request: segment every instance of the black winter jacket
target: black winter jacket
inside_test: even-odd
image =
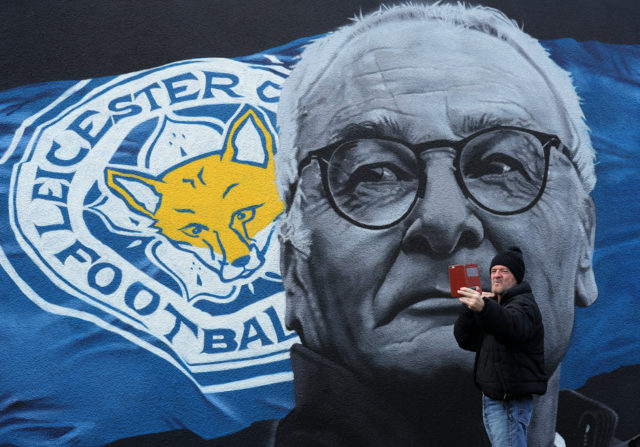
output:
[[[481,312],[475,312],[464,306],[454,326],[454,335],[460,347],[467,350],[476,352],[474,375],[475,384],[485,395],[497,400],[507,400],[519,396],[545,393],[548,379],[544,366],[544,330],[541,315],[528,283],[524,281],[507,290],[503,296],[500,304],[494,299],[484,298],[485,306]]]

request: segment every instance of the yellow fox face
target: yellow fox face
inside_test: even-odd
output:
[[[271,234],[257,238],[262,230],[268,231],[269,225],[284,211],[274,183],[273,138],[253,109],[249,109],[232,124],[222,151],[209,154],[172,168],[157,177],[151,177],[132,172],[106,169],[106,185],[125,201],[130,208],[153,219],[155,227],[178,248],[192,252],[206,265],[217,272],[222,281],[227,281],[248,276],[263,263],[265,249]],[[259,163],[238,159],[239,132],[250,119],[259,133],[264,151],[264,160]]]

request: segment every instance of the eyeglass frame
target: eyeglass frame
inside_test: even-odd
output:
[[[452,148],[456,153],[453,163],[455,177],[459,187],[466,199],[470,200],[482,209],[496,215],[505,216],[523,213],[535,206],[545,191],[548,178],[551,147],[555,147],[573,163],[569,149],[563,144],[558,136],[551,134],[516,126],[493,126],[481,130],[460,140],[453,140],[441,139],[413,144],[398,138],[385,136],[375,136],[340,140],[323,147],[311,151],[298,163],[298,176],[301,177],[303,169],[315,159],[325,163],[318,163],[321,171],[321,177],[326,196],[333,209],[338,215],[354,225],[368,229],[388,229],[406,218],[413,210],[418,200],[423,198],[426,190],[426,162],[419,156],[424,152],[438,148]],[[328,167],[332,154],[342,145],[361,140],[374,140],[372,139],[393,142],[403,145],[413,152],[418,164],[419,184],[413,200],[405,213],[391,223],[383,225],[370,225],[357,221],[346,214],[339,208],[330,189],[328,179]],[[498,211],[490,208],[481,203],[468,189],[462,177],[460,162],[463,148],[472,140],[486,133],[500,130],[513,130],[528,134],[538,139],[544,152],[545,159],[544,174],[540,190],[534,199],[525,207],[512,211]]]

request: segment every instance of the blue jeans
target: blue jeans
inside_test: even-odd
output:
[[[533,398],[530,396],[517,398],[505,401],[495,400],[488,397],[483,394],[483,416],[485,429],[493,447],[527,447],[527,428],[530,422],[533,406]]]

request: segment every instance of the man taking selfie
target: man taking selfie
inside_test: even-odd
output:
[[[490,268],[491,292],[482,292],[466,287],[459,289],[460,299],[464,306],[454,326],[454,335],[461,349],[477,352],[473,376],[476,385],[482,392],[483,416],[486,432],[493,446],[527,446],[527,431],[534,405],[533,394],[542,394],[546,392],[548,378],[544,368],[544,329],[541,314],[528,283],[523,280],[525,269],[521,249],[512,246],[507,251],[499,253],[493,258]]]

